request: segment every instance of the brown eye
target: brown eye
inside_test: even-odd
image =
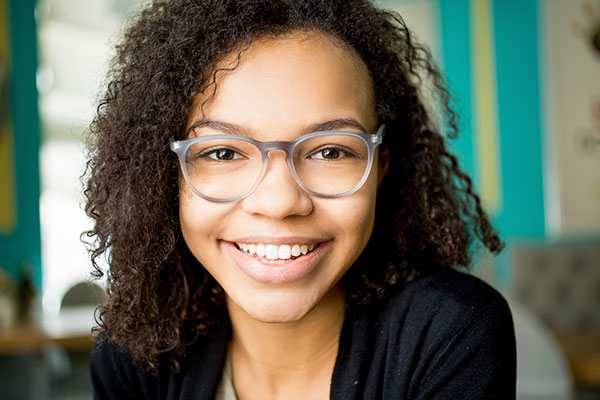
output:
[[[338,160],[351,156],[351,154],[343,149],[336,147],[326,147],[314,152],[314,153],[309,157],[313,159],[333,161]]]
[[[234,150],[229,148],[216,148],[205,152],[198,157],[201,158],[206,158],[217,161],[230,161],[242,158],[240,154]]]
[[[216,159],[221,160],[230,160],[234,159],[235,155],[234,152],[229,149],[220,149],[215,151],[214,155]]]
[[[336,149],[332,149],[331,148],[327,149],[321,150],[322,158],[327,159],[336,159],[340,157],[340,151]]]

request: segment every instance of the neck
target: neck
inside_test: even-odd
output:
[[[232,363],[235,387],[241,380],[252,379],[255,383],[261,382],[275,390],[278,385],[288,386],[296,382],[305,384],[313,380],[322,380],[324,376],[330,381],[338,351],[338,347],[345,311],[345,294],[339,286],[330,291],[311,311],[299,320],[286,323],[267,323],[254,319],[240,308],[228,298],[227,303],[232,325],[232,337],[229,348],[229,356]]]

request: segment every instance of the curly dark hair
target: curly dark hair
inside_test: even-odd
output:
[[[191,254],[182,237],[178,214],[179,171],[176,157],[169,151],[169,137],[181,138],[195,98],[201,93],[215,93],[217,65],[228,54],[239,54],[257,38],[274,37],[300,30],[321,32],[353,49],[367,66],[373,82],[378,120],[387,124],[383,146],[390,151],[390,167],[380,187],[373,235],[361,257],[343,278],[349,304],[374,302],[422,273],[469,266],[472,246],[477,240],[494,253],[503,246],[473,190],[470,178],[459,168],[456,158],[447,150],[444,136],[456,137],[459,119],[450,104],[450,94],[427,49],[417,44],[399,14],[376,8],[366,0],[161,0],[144,9],[128,29],[111,67],[108,86],[91,127],[86,211],[96,224],[88,233],[95,276],[100,277],[105,273],[97,261],[104,256],[108,262],[107,280],[108,302],[99,309],[97,334],[101,332],[116,345],[127,349],[141,364],[155,370],[159,356],[166,355],[176,370],[186,348],[227,318],[222,288]],[[432,82],[442,117],[439,123],[423,102],[422,88],[425,80]]]

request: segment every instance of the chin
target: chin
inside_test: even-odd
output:
[[[292,316],[288,314],[272,314],[269,313],[265,314],[256,314],[250,315],[256,320],[264,323],[277,324],[283,324],[296,322],[302,319],[303,315],[296,316]]]
[[[305,317],[314,307],[315,305],[306,301],[306,297],[302,295],[299,299],[292,296],[283,296],[283,299],[279,296],[255,296],[251,299],[246,299],[236,303],[244,312],[256,320],[267,323],[289,323],[298,321]]]

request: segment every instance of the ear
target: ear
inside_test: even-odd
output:
[[[385,148],[380,148],[378,152],[378,188],[379,188],[383,180],[386,175],[389,168],[390,158],[389,149]]]

